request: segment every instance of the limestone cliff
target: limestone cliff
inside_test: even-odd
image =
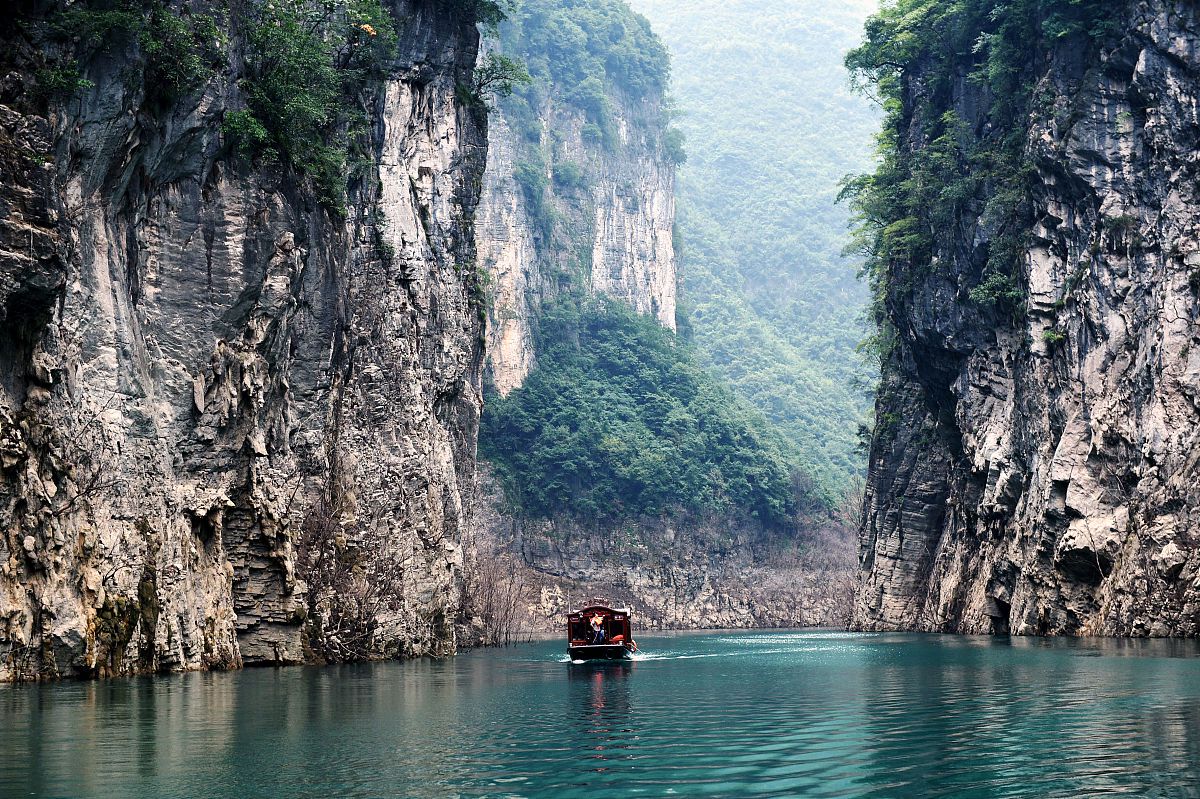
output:
[[[538,103],[533,124],[505,112],[506,104],[500,103],[489,131],[489,154],[477,227],[480,264],[491,274],[492,288],[487,335],[487,368],[501,396],[520,385],[535,363],[534,333],[541,303],[577,285],[614,298],[674,329],[678,280],[673,235],[675,217],[674,166],[662,150],[662,96],[635,103],[613,88],[613,138],[606,140],[595,132],[585,111],[563,99],[563,93],[550,86]]]
[[[399,38],[379,77],[353,99],[361,111],[363,144],[348,183],[344,214],[319,204],[310,181],[277,160],[237,157],[221,122],[244,105],[247,7],[191,2],[182,16],[211,10],[222,60],[203,84],[165,105],[153,102],[142,64],[151,39],[128,35],[85,57],[64,98],[44,102],[58,46],[45,34],[60,6],[26,1],[2,26],[0,107],[0,680],[115,674],[452,651],[459,590],[461,499],[473,476],[481,367],[481,311],[474,277],[472,221],[486,148],[482,113],[462,102],[476,58],[477,29],[464,4],[398,0],[386,4]]]
[[[1022,57],[1032,100],[1014,128],[1029,171],[1016,231],[982,212],[997,186],[985,180],[940,231],[929,268],[893,259],[883,286],[886,317],[897,341],[885,361],[862,532],[862,586],[855,618],[862,627],[1035,634],[1194,636],[1200,633],[1200,208],[1196,152],[1200,141],[1200,18],[1193,3],[1147,0],[1100,4],[1098,22],[1082,31],[1027,39]],[[957,141],[978,141],[995,129],[993,96],[977,81],[962,80],[978,56],[966,48],[950,62],[911,61],[902,72],[899,158],[910,162],[937,145],[925,135],[931,107],[953,111],[962,122]],[[1023,296],[1008,309],[982,303],[988,248],[1000,248],[1006,235],[1018,250],[1015,290]],[[947,102],[930,104],[941,71]],[[1037,21],[1039,31],[1051,31],[1052,18]]]
[[[805,546],[801,551],[755,521],[726,514],[699,515],[679,513],[664,517],[631,519],[620,525],[589,524],[565,517],[548,520],[514,518],[505,509],[485,463],[480,475],[482,501],[476,508],[476,545],[482,548],[504,579],[509,573],[520,588],[521,609],[515,625],[522,629],[559,631],[563,614],[594,598],[631,606],[642,629],[676,629],[843,626],[847,623],[856,584],[849,525],[833,519],[804,531]]]

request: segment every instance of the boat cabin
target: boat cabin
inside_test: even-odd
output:
[[[631,615],[629,608],[612,608],[602,605],[594,604],[567,615],[568,653],[572,660],[628,659],[637,648],[632,636]]]

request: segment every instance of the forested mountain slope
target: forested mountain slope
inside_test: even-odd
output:
[[[854,352],[864,335],[862,316],[866,293],[855,277],[856,264],[840,257],[847,240],[848,210],[836,203],[841,178],[866,169],[878,113],[867,99],[853,94],[841,58],[858,40],[873,2],[826,3],[810,0],[632,0],[666,42],[673,59],[672,93],[678,113],[675,125],[685,133],[688,161],[678,170],[684,301],[680,314],[703,357],[759,408],[785,437],[788,456],[819,479],[826,493],[837,496],[862,469],[857,433],[868,403],[862,380],[870,373]]]
[[[673,231],[675,212],[674,166],[681,153],[668,128],[662,97],[670,74],[667,53],[646,22],[617,0],[527,0],[511,11],[488,58],[510,58],[527,67],[531,79],[495,104],[479,226],[480,261],[492,278],[488,326],[488,377],[501,397],[518,386],[535,366],[542,306],[595,294],[611,297],[673,329],[675,325],[677,284]]]
[[[480,511],[481,548],[498,547],[497,558],[511,551],[554,590],[600,590],[636,603],[649,624],[793,624],[829,610],[810,597],[816,572],[758,595],[746,571],[769,555],[794,568],[797,549],[821,549],[797,534],[811,516],[828,521],[829,507],[803,470],[784,454],[786,443],[757,410],[709,371],[687,338],[673,334],[677,318],[674,175],[685,154],[664,102],[669,76],[668,54],[648,24],[622,0],[525,0],[501,26],[495,52],[527,64],[532,80],[496,103],[477,236],[481,261],[492,277],[488,340],[488,385],[479,449],[491,478]],[[556,596],[548,606],[554,612],[566,596]]]

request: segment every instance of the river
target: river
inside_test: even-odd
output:
[[[0,688],[0,797],[548,797],[699,796],[908,797],[1072,797],[1121,793],[1139,797],[1200,797],[1200,647],[1195,642],[1020,639],[801,631],[640,636],[645,655],[628,664],[574,665],[566,662],[557,641],[466,653],[452,659],[323,668],[294,668]]]

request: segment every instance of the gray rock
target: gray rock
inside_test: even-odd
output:
[[[86,64],[91,87],[45,117],[34,107],[0,107],[0,530],[0,681],[298,662],[331,650],[327,615],[339,586],[314,573],[314,546],[333,546],[330,524],[346,537],[359,574],[390,574],[386,598],[375,597],[361,621],[372,633],[354,652],[367,657],[453,652],[460,585],[463,498],[473,479],[483,333],[474,264],[473,218],[486,148],[482,117],[460,103],[455,87],[469,77],[477,51],[478,31],[460,15],[432,4],[395,0],[400,43],[391,76],[367,102],[372,139],[364,176],[352,183],[345,220],[318,207],[302,180],[276,166],[255,167],[229,156],[220,134],[222,114],[242,106],[237,74],[218,75],[199,92],[160,112],[139,107],[142,91],[117,53]],[[22,41],[5,42],[0,61],[31,73],[37,56]],[[51,168],[34,168],[43,153]]]
[[[661,98],[650,98],[634,103],[613,97],[614,128],[620,131],[619,142],[611,147],[586,137],[587,115],[562,100],[558,92],[549,91],[537,113],[544,130],[555,131],[550,145],[554,164],[572,166],[581,171],[582,186],[560,186],[555,182],[550,164],[546,164],[548,188],[542,214],[553,215],[553,239],[547,237],[547,220],[538,218],[515,174],[517,165],[532,161],[527,140],[500,111],[493,117],[489,132],[489,155],[476,231],[480,262],[490,273],[493,284],[487,331],[487,367],[501,396],[520,385],[535,363],[532,332],[542,304],[562,291],[564,275],[578,274],[589,290],[621,301],[640,313],[652,315],[674,331],[678,279],[673,238],[675,216],[674,167],[664,159],[649,131],[661,123]]]
[[[1043,101],[1031,120],[1025,144],[1037,168],[1032,197],[1036,216],[1023,258],[1029,310],[1015,325],[967,300],[966,289],[980,281],[984,247],[994,232],[968,211],[946,238],[947,256],[927,274],[915,275],[910,296],[897,282],[888,301],[901,340],[882,387],[861,538],[862,583],[855,616],[857,626],[989,633],[1196,636],[1200,631],[1200,593],[1191,579],[1200,564],[1200,340],[1197,259],[1200,237],[1197,107],[1200,103],[1200,21],[1194,6],[1144,0],[1113,5],[1123,33],[1090,63],[1066,46],[1048,52],[1036,84]],[[971,85],[959,86],[954,102],[970,126],[987,103]],[[1042,338],[1052,328],[1066,337],[1053,346]]]

